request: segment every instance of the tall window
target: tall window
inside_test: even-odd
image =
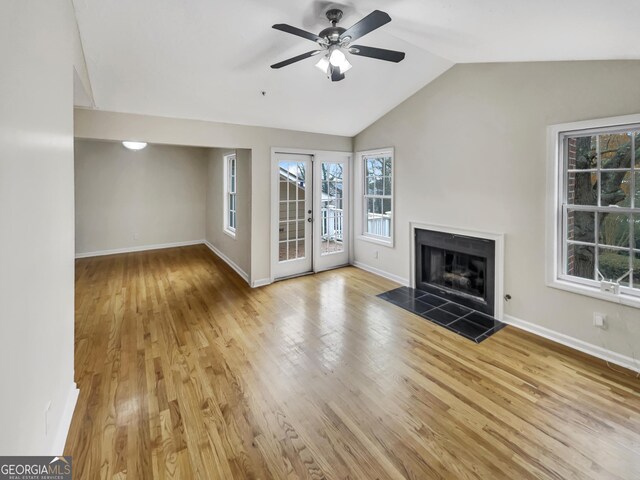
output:
[[[560,250],[558,270],[559,277],[563,280],[599,289],[603,280],[619,284],[619,294],[640,296],[640,124],[561,132],[558,141],[560,175],[558,245]]]
[[[237,187],[237,169],[236,154],[231,154],[224,157],[225,173],[224,177],[225,181],[225,221],[224,228],[225,232],[235,237],[237,221],[237,201],[236,197]]]
[[[363,235],[371,238],[380,240],[386,243],[391,243],[393,231],[393,153],[391,149],[380,151],[362,153],[363,175],[364,182],[363,189],[363,206],[364,210],[363,227]]]

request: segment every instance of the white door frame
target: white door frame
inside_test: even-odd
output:
[[[278,224],[277,220],[279,216],[278,204],[279,182],[276,166],[278,165],[277,154],[295,154],[310,155],[314,160],[317,156],[328,155],[344,155],[349,156],[347,174],[350,179],[352,167],[353,157],[353,152],[349,151],[318,150],[310,149],[304,149],[285,147],[271,147],[271,164],[270,169],[271,185],[270,189],[271,191],[270,198],[271,204],[270,227],[270,280],[272,284],[275,280],[276,265],[278,261]],[[350,187],[346,200],[351,206],[351,188]],[[349,221],[349,237],[351,240],[352,229],[351,221]],[[351,258],[351,241],[346,243],[349,248],[349,258]],[[312,235],[315,235],[315,226],[316,218],[314,218],[314,231]],[[315,265],[311,264],[315,272]]]

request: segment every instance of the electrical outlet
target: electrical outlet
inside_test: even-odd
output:
[[[134,240],[138,240],[139,236],[139,235],[136,231],[133,235]]]
[[[379,258],[379,254],[378,250],[375,250],[373,255],[374,257],[374,259],[378,259]]]
[[[594,312],[593,317],[593,323],[596,328],[606,329],[606,315],[602,313]]]

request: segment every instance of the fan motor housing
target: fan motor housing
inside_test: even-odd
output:
[[[341,34],[347,30],[341,27],[329,27],[319,32],[318,36],[322,38],[326,38],[330,43],[337,43]]]

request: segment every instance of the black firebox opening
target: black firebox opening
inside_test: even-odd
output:
[[[423,259],[430,255],[429,262],[423,262],[423,276],[428,282],[484,300],[486,293],[486,273],[487,261],[484,257],[423,245]]]
[[[494,266],[495,252],[495,242],[491,240],[420,229],[416,229],[416,253],[415,257],[416,288],[432,293],[490,315],[494,315],[495,270]]]

